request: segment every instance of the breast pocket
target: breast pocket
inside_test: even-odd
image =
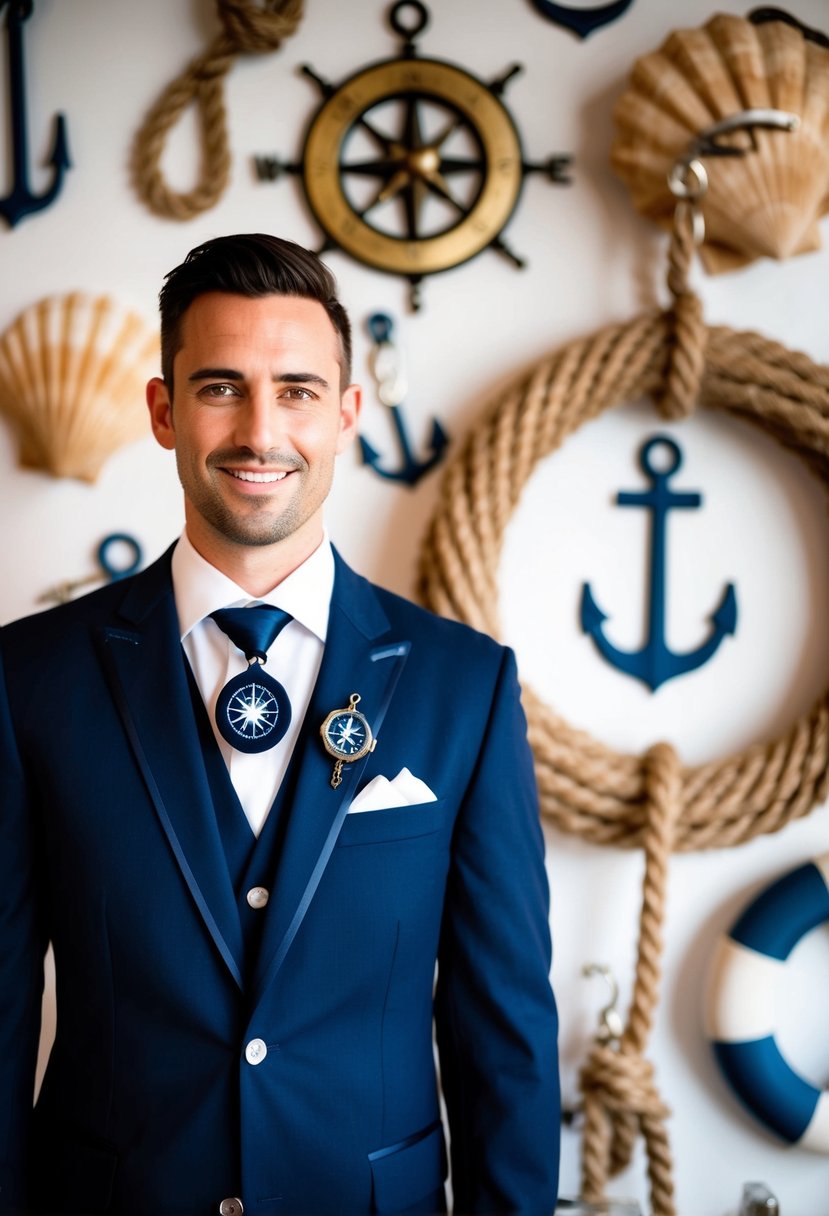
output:
[[[389,841],[411,839],[434,834],[446,826],[448,810],[446,800],[440,799],[420,804],[347,814],[337,842],[337,847],[345,847]]]

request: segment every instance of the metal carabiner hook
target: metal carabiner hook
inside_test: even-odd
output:
[[[675,162],[667,177],[668,185],[677,202],[675,216],[678,223],[690,211],[694,244],[700,246],[705,238],[705,224],[700,202],[708,190],[709,178],[702,157],[741,157],[758,147],[753,132],[757,128],[795,131],[801,121],[796,113],[768,108],[755,108],[742,111],[723,119],[699,132]],[[718,142],[720,137],[738,131],[746,131],[751,141],[751,148],[736,147]]]
[[[614,1043],[620,1041],[624,1028],[623,1022],[617,1008],[619,993],[618,985],[611,970],[607,965],[592,963],[583,965],[582,974],[586,977],[600,974],[609,986],[611,995],[608,1004],[601,1009],[599,1016],[599,1028],[596,1034],[596,1040],[605,1043],[609,1042]]]

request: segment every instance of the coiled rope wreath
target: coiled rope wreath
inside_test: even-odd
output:
[[[303,13],[303,0],[265,0],[261,6],[249,0],[216,0],[222,29],[202,54],[193,59],[184,72],[167,86],[150,110],[136,136],[133,149],[132,166],[136,189],[151,210],[162,217],[187,220],[208,209],[216,203],[226,188],[231,171],[223,90],[223,78],[239,53],[261,54],[273,51],[297,29]],[[197,105],[202,139],[202,159],[199,181],[190,192],[177,193],[169,188],[162,175],[160,163],[168,133],[191,101]]]
[[[674,302],[667,311],[642,317],[569,344],[537,365],[498,400],[445,471],[439,505],[425,537],[421,554],[420,597],[431,608],[499,637],[498,568],[505,527],[536,464],[558,448],[579,426],[623,401],[649,395],[664,418],[681,419],[698,406],[721,410],[756,424],[802,458],[822,482],[829,484],[829,369],[760,335],[705,325],[700,302],[687,285],[694,245],[693,214],[680,208],[670,246],[668,282]],[[627,1022],[618,1041],[595,1041],[580,1076],[585,1115],[582,1161],[582,1196],[593,1203],[603,1199],[607,1179],[628,1165],[637,1136],[643,1135],[647,1152],[651,1207],[655,1216],[675,1216],[668,1117],[645,1052],[658,1000],[668,865],[671,852],[731,846],[777,830],[824,801],[829,793],[829,691],[775,742],[754,745],[719,762],[684,768],[672,746],[658,742],[642,756],[617,753],[564,721],[524,683],[523,696],[535,761],[542,812],[561,830],[596,843],[645,850],[645,868],[634,987]]]

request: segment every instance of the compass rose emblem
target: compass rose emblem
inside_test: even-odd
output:
[[[273,747],[284,737],[291,720],[291,708],[287,693],[282,685],[260,669],[253,678],[249,672],[245,672],[229,682],[220,693],[216,708],[216,721],[222,736],[236,750],[248,753],[257,753]]]
[[[276,698],[265,688],[255,683],[251,683],[238,690],[230,699],[227,710],[227,715],[233,729],[245,738],[259,738],[268,734],[274,729],[279,717],[279,708]]]

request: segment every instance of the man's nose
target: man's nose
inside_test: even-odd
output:
[[[278,440],[281,427],[281,412],[271,389],[251,392],[241,409],[235,414],[234,441],[238,447],[245,447],[257,454],[262,454],[280,447]]]

